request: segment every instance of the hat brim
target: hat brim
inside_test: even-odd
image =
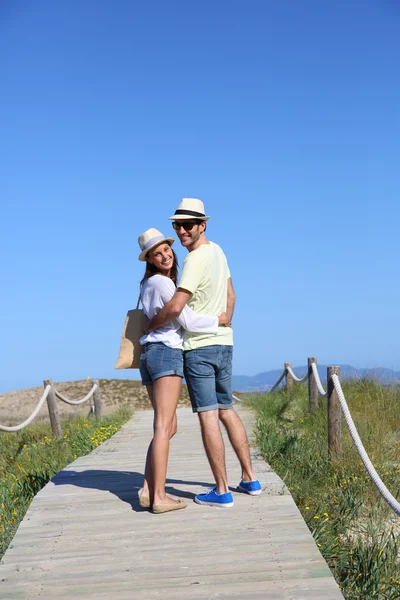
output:
[[[211,217],[207,216],[196,217],[192,215],[184,214],[180,214],[178,215],[174,215],[170,217],[169,216],[169,220],[179,220],[177,221],[184,220],[189,220],[194,221],[192,220],[206,221]]]
[[[139,258],[138,256],[139,261],[146,261],[146,254],[150,251],[155,247],[165,242],[170,243],[171,247],[175,241],[175,238],[167,237],[159,241],[155,242],[154,244],[145,250],[140,253]]]

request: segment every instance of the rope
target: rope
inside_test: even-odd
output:
[[[397,515],[400,515],[400,504],[387,488],[379,476],[371,462],[360,438],[350,413],[338,376],[333,373],[332,379],[349,431],[361,459],[371,480],[378,490],[380,494]],[[313,362],[311,365],[314,378],[319,392],[325,398],[328,394],[324,389],[321,382],[316,364]],[[274,391],[287,373],[290,374],[295,381],[300,382],[305,381],[308,377],[308,373],[302,379],[297,378],[290,367],[286,367],[280,378],[271,389],[270,392]]]
[[[367,471],[369,476],[381,495],[398,516],[400,514],[400,504],[389,491],[380,478],[369,458],[358,434],[357,430],[353,421],[337,375],[333,373],[332,380],[339,399],[344,416],[352,438],[362,461]]]
[[[0,425],[0,430],[8,432],[14,432],[22,429],[31,423],[35,417],[36,417],[48,395],[49,391],[51,390],[51,386],[47,385],[42,396],[37,405],[35,409],[30,416],[24,422],[19,425],[15,426],[6,426]]]
[[[316,364],[313,362],[311,365],[313,373],[317,386],[319,392],[322,396],[326,397],[327,395],[327,391],[325,391],[322,385],[317,368]]]
[[[56,390],[54,390],[55,392],[56,397],[63,401],[64,402],[71,405],[78,405],[82,404],[88,400],[90,399],[90,398],[94,393],[98,386],[97,384],[96,385],[95,383],[89,392],[85,397],[80,400],[71,400],[67,398],[60,393]]]
[[[239,398],[233,394],[232,393],[232,397],[235,401],[242,402],[243,402],[243,400]]]
[[[270,393],[274,391],[279,385],[285,376],[287,371],[285,369],[280,377],[274,385],[269,391],[268,393]]]
[[[285,369],[287,369],[288,375],[289,373],[294,380],[294,381],[299,382],[303,382],[307,380],[309,376],[309,372],[307,370],[307,373],[302,377],[304,378],[298,378],[294,373],[291,367],[289,366]]]

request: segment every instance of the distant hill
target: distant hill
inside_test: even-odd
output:
[[[274,370],[263,372],[253,376],[238,375],[232,377],[233,391],[241,392],[268,391],[276,382],[282,373],[282,370]],[[385,384],[400,383],[400,372],[385,368],[366,369],[364,368],[357,369],[349,365],[340,365],[340,376],[341,380],[348,379],[359,379],[365,377],[370,377],[378,380]],[[299,377],[303,377],[307,371],[307,366],[293,367],[294,374]],[[326,381],[326,375],[327,365],[318,365],[318,370],[320,375],[321,381]]]

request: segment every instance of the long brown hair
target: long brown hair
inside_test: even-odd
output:
[[[146,261],[146,269],[143,277],[140,283],[141,286],[144,282],[146,280],[152,276],[161,272],[153,264]],[[173,262],[173,266],[171,267],[170,276],[171,280],[173,281],[175,285],[177,284],[178,272],[179,266],[177,257],[173,249],[171,248],[173,256],[174,261]],[[166,243],[171,247],[171,243],[170,245],[167,241]]]

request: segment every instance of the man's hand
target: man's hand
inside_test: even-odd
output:
[[[218,316],[218,325],[221,326],[225,326],[230,327],[232,326],[231,322],[228,318],[227,314],[224,312]]]

